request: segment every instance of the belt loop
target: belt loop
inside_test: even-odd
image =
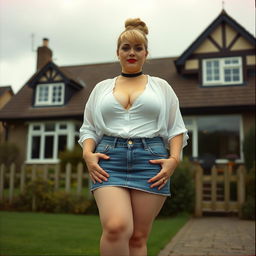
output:
[[[113,142],[113,146],[115,149],[117,142],[118,138],[116,137],[115,137]]]
[[[148,149],[148,146],[145,138],[143,138],[141,139],[145,150]]]

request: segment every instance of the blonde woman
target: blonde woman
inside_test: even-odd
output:
[[[170,178],[179,162],[182,148],[186,145],[187,137],[187,131],[181,116],[177,97],[169,84],[163,79],[143,74],[143,66],[148,55],[148,42],[147,37],[148,29],[145,23],[139,19],[130,19],[125,22],[125,30],[120,34],[117,44],[117,54],[121,67],[121,75],[105,80],[97,84],[91,94],[85,108],[83,125],[80,130],[80,137],[79,142],[83,148],[83,157],[87,165],[92,184],[92,189],[99,211],[103,231],[100,243],[101,256],[147,256],[147,242],[152,224],[164,203],[166,197],[170,195]]]

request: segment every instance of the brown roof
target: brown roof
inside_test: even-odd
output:
[[[6,92],[10,92],[11,95],[14,95],[13,91],[11,87],[12,86],[0,86],[0,96],[4,94]]]
[[[120,72],[120,66],[118,62],[108,63],[86,65],[68,66],[60,67],[60,70],[66,74],[69,74],[84,86],[81,90],[77,91],[65,106],[57,107],[32,107],[33,89],[25,85],[21,89],[0,112],[0,120],[21,119],[39,119],[62,118],[72,117],[82,119],[85,104],[90,93],[96,83],[105,79],[117,76]],[[199,80],[195,77],[185,77],[178,74],[174,62],[178,58],[160,58],[148,60],[144,67],[144,73],[160,77],[166,80],[171,84],[179,99],[182,110],[194,108],[221,107],[236,107],[251,106],[255,105],[255,83],[253,77],[250,77],[245,86],[202,87],[199,83]]]

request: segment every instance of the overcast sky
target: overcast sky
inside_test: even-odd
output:
[[[222,0],[0,0],[0,86],[11,85],[15,93],[20,89],[33,74],[36,68],[36,48],[42,44],[42,38],[46,37],[50,39],[49,46],[53,52],[53,60],[58,66],[118,61],[115,54],[117,37],[124,27],[124,21],[128,18],[140,17],[149,27],[149,44],[150,58],[179,56],[222,11]],[[255,35],[255,0],[224,0],[224,7],[227,13],[252,34]],[[31,39],[34,33],[34,40]]]

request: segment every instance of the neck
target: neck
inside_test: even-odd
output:
[[[136,73],[125,73],[121,72],[121,76],[132,78],[133,77],[137,77],[142,75],[143,74],[141,70],[140,72]]]

